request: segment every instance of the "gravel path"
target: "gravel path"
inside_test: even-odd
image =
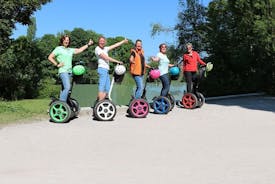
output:
[[[240,98],[208,101],[202,108],[193,110],[182,109],[177,107],[167,115],[159,115],[151,113],[144,119],[137,119],[126,117],[126,108],[120,108],[113,122],[99,122],[92,119],[89,111],[82,111],[80,117],[66,124],[55,124],[46,120],[38,122],[8,126],[0,129],[0,184],[7,184],[275,184],[275,97],[244,97]]]

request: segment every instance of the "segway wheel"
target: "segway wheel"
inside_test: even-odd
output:
[[[143,99],[133,99],[130,104],[129,107],[128,112],[131,117],[138,118],[145,118],[149,112],[149,105],[147,101]]]
[[[62,101],[56,101],[52,103],[49,110],[50,120],[56,123],[64,123],[68,122],[71,117],[71,113],[72,113],[71,109],[68,104]]]
[[[116,106],[109,100],[105,99],[97,102],[94,107],[94,115],[97,120],[104,121],[112,121],[116,114]]]
[[[167,97],[170,101],[171,104],[170,111],[174,108],[176,101],[174,97],[174,96],[169,93],[168,92]]]
[[[171,107],[171,105],[170,100],[166,97],[162,96],[158,96],[160,97],[155,98],[153,102],[153,108],[155,113],[160,114],[166,114],[170,111]]]
[[[78,115],[80,111],[80,106],[76,99],[72,98],[71,97],[72,106],[72,108],[71,106],[73,113],[74,111],[74,115],[75,117],[78,116]]]
[[[192,93],[186,93],[182,98],[182,103],[184,107],[184,108],[189,109],[193,109],[197,107],[198,101],[196,95]]]
[[[196,94],[198,101],[197,107],[199,108],[203,106],[202,105],[205,103],[205,98],[202,93],[198,92]]]

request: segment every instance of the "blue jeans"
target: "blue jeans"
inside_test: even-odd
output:
[[[141,98],[143,91],[143,87],[144,89],[143,84],[143,75],[139,76],[138,75],[134,75],[133,77],[136,83],[136,89],[135,93],[134,98],[137,99]]]
[[[60,73],[59,75],[62,81],[62,88],[63,88],[60,94],[60,101],[62,101],[66,102],[69,94],[69,92],[71,88],[71,80],[72,74],[70,73]]]
[[[170,82],[168,74],[169,73],[162,75],[161,74],[160,79],[162,83],[162,84],[161,94],[159,95],[163,96],[167,96],[168,93],[170,88]]]
[[[99,83],[98,90],[99,92],[103,92],[108,93],[110,89],[110,82],[109,71],[107,69],[103,68],[98,68],[97,70],[99,77]]]

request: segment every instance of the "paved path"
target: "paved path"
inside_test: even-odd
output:
[[[57,124],[51,123],[47,120],[33,123],[14,125],[0,129],[0,184],[7,184],[275,184],[275,97],[251,97],[245,98],[209,101],[201,109],[189,110],[176,108],[167,115],[149,114],[146,119],[135,119],[126,117],[125,109],[121,108],[113,122],[98,122],[93,120],[88,112],[82,112],[80,117],[66,124]]]

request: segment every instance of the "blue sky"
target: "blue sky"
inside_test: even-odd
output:
[[[56,34],[65,30],[72,30],[77,27],[83,28],[85,30],[92,30],[107,37],[111,37],[122,36],[132,40],[141,39],[143,42],[143,47],[146,57],[156,55],[158,51],[158,47],[160,43],[177,44],[176,33],[162,33],[151,38],[151,23],[160,23],[167,27],[173,27],[178,21],[177,16],[179,9],[178,0],[143,0],[135,1],[113,0],[79,0],[75,1],[71,0],[53,0],[52,2],[42,6],[41,10],[35,12],[37,27],[36,37],[41,37],[45,34]],[[21,35],[26,35],[26,27],[18,24],[13,36],[15,38]],[[207,5],[210,0],[201,0],[202,3]]]

